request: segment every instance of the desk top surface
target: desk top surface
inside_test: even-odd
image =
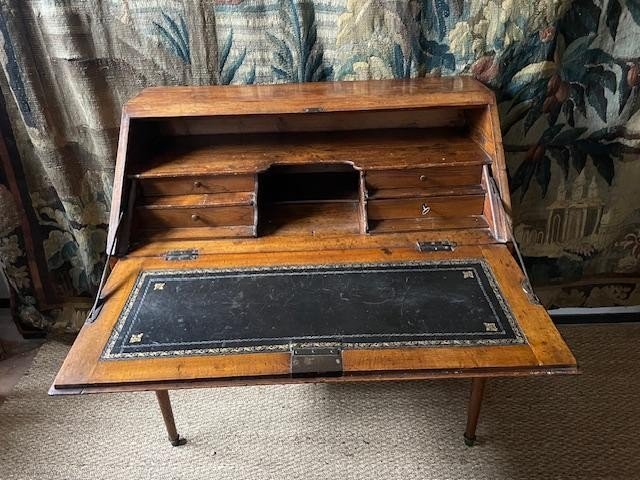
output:
[[[266,85],[241,85],[198,87],[154,87],[146,89],[127,103],[124,109],[126,115],[133,118],[155,118],[179,116],[271,114],[330,112],[361,110],[388,110],[402,108],[487,105],[493,101],[493,93],[481,83],[470,77],[428,77],[414,79],[369,81],[305,83]]]
[[[145,271],[140,275],[103,354],[102,359],[259,352],[264,351],[288,351],[293,348],[337,347],[344,348],[387,348],[452,345],[495,345],[520,344],[526,342],[487,263],[481,260],[438,261],[377,265],[355,264],[351,265],[284,268]]]

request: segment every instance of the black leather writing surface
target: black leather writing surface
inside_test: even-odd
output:
[[[288,350],[294,346],[337,346],[344,348],[424,347],[435,345],[475,345],[524,343],[524,338],[500,292],[489,266],[483,261],[475,260],[397,264],[370,264],[218,270],[145,271],[140,275],[111,336],[102,358],[107,359],[154,356],[175,356]]]

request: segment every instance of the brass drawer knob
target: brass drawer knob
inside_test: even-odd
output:
[[[199,221],[200,219],[199,215],[195,214],[192,214],[191,216],[191,220],[195,222]]]
[[[194,188],[198,188],[202,187],[202,185],[201,181],[197,180],[193,182],[193,184]]]
[[[419,180],[424,182],[425,180],[426,182],[427,177],[426,175],[420,175]]]
[[[424,216],[428,214],[431,210],[431,207],[429,206],[425,203],[424,202],[421,206],[421,214]]]

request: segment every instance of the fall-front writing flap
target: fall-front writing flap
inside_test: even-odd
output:
[[[96,321],[84,327],[53,386],[59,390],[101,386],[260,377],[291,376],[293,351],[308,349],[338,349],[342,376],[371,373],[428,372],[490,370],[498,374],[517,370],[523,373],[565,372],[576,363],[542,307],[522,290],[522,274],[504,246],[463,247],[450,251],[421,252],[407,244],[399,248],[363,248],[355,250],[208,254],[189,259],[131,258],[119,261],[104,291],[106,301]]]

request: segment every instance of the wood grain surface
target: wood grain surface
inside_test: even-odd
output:
[[[160,358],[106,361],[100,360],[100,354],[141,270],[165,269],[220,268],[259,266],[394,262],[442,259],[462,259],[485,258],[500,283],[503,295],[509,304],[527,340],[527,345],[501,346],[412,348],[372,350],[349,350],[343,352],[345,375],[365,373],[383,376],[384,371],[395,375],[415,370],[440,372],[461,370],[470,372],[474,369],[501,372],[517,370],[522,374],[529,368],[534,372],[544,369],[549,373],[575,371],[575,360],[562,340],[543,307],[531,303],[520,286],[522,274],[505,246],[462,247],[452,252],[421,253],[411,248],[305,251],[294,254],[279,252],[263,254],[232,253],[202,256],[193,261],[168,261],[161,258],[132,258],[119,261],[109,279],[105,293],[107,300],[97,321],[84,326],[54,384],[56,389],[116,385],[191,381],[196,382],[235,377],[272,376],[290,375],[290,353],[267,353],[240,355],[199,356],[178,358]]]
[[[151,88],[131,100],[123,109],[107,248],[120,256],[103,291],[104,304],[96,322],[84,326],[52,387],[52,394],[198,387],[257,383],[332,382],[453,377],[519,376],[578,372],[576,362],[542,306],[532,301],[523,289],[524,275],[505,245],[512,237],[508,183],[494,93],[469,77],[278,85]],[[291,378],[291,353],[261,353],[116,360],[99,359],[140,272],[151,270],[400,262],[482,258],[489,266],[527,341],[515,346],[453,346],[344,350],[342,377]],[[418,252],[416,242],[449,242],[454,251]],[[195,261],[167,260],[166,253],[178,250],[197,251]],[[317,196],[318,184],[326,194]]]
[[[479,82],[469,77],[433,77],[415,79],[368,81],[302,83],[278,85],[192,87],[154,87],[143,90],[140,94],[128,102],[124,110],[127,116],[133,118],[185,117],[206,115],[271,114],[382,110],[449,106],[456,107],[489,104],[492,99],[492,92]]]

